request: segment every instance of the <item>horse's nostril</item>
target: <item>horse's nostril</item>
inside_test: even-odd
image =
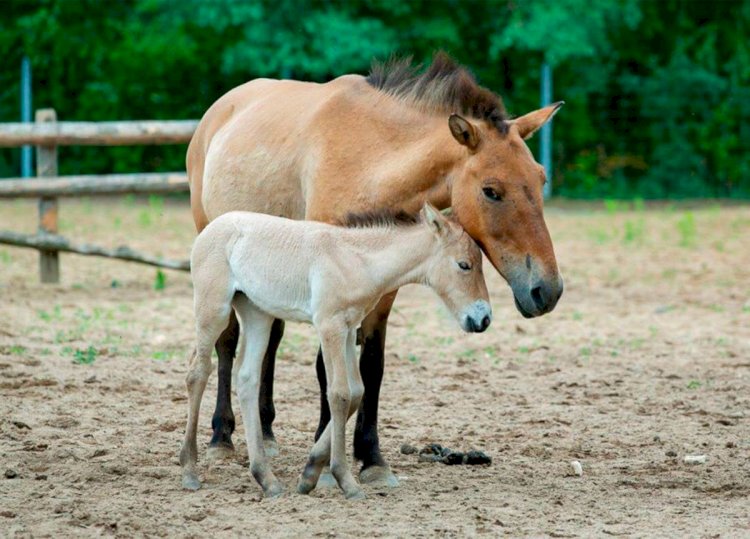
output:
[[[490,323],[490,318],[489,316],[485,316],[482,321],[480,331],[484,331],[485,330],[489,327]]]
[[[530,294],[534,303],[539,310],[544,310],[546,303],[543,297],[542,286],[537,286],[532,289]]]

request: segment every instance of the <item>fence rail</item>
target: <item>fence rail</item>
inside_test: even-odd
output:
[[[18,147],[26,145],[58,146],[71,145],[135,145],[176,144],[189,142],[198,124],[196,120],[179,120],[175,121],[130,121],[108,122],[80,122],[10,123],[0,124],[0,147]]]
[[[88,195],[137,194],[141,193],[154,194],[164,194],[189,191],[189,185],[186,174],[181,173],[137,173],[133,174],[93,175],[68,176],[46,179],[31,179],[15,178],[0,181],[0,198],[74,197]]]
[[[36,112],[36,123],[0,123],[0,147],[18,147],[26,145],[37,145],[37,179],[12,178],[0,181],[0,198],[39,198],[39,220],[38,233],[30,235],[0,230],[0,243],[36,249],[40,252],[40,281],[54,283],[59,282],[59,252],[69,252],[84,255],[112,258],[189,272],[189,261],[167,259],[138,252],[126,246],[111,249],[83,243],[76,243],[58,234],[58,197],[141,193],[158,194],[190,191],[186,175],[181,173],[150,173],[66,176],[57,177],[57,147],[71,145],[133,145],[176,144],[189,142],[198,124],[196,120],[166,121],[79,122],[57,122],[54,109],[41,109]]]

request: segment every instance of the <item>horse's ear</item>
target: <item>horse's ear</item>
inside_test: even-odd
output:
[[[515,119],[507,121],[509,124],[518,126],[519,133],[524,140],[529,138],[540,128],[551,119],[562,106],[565,101],[561,101],[543,108],[533,111]]]
[[[449,118],[449,127],[454,138],[461,144],[466,146],[471,150],[475,150],[479,144],[479,134],[477,129],[473,124],[458,114],[452,114]]]
[[[446,218],[433,206],[429,202],[425,202],[422,212],[424,221],[439,235],[443,235],[447,230],[449,224]]]

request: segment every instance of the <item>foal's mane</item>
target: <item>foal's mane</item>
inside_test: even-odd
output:
[[[401,58],[393,57],[386,62],[373,61],[370,73],[366,79],[369,84],[380,91],[398,98],[425,112],[452,113],[460,113],[488,123],[504,134],[508,131],[507,116],[502,100],[490,90],[479,85],[469,70],[459,64],[443,51],[439,51],[435,55],[431,64],[423,72],[421,64],[413,66],[412,57]]]
[[[412,226],[420,222],[419,214],[413,215],[401,210],[380,209],[379,210],[360,212],[357,213],[353,212],[348,213],[345,218],[338,223],[339,225],[350,228],[378,228],[401,227]]]

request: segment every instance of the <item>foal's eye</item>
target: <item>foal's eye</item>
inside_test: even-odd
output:
[[[470,263],[463,261],[461,261],[457,263],[459,268],[464,271],[468,271],[471,270],[472,267]]]
[[[482,189],[485,196],[485,197],[493,201],[500,201],[502,200],[502,196],[494,189],[490,187],[486,187]]]

